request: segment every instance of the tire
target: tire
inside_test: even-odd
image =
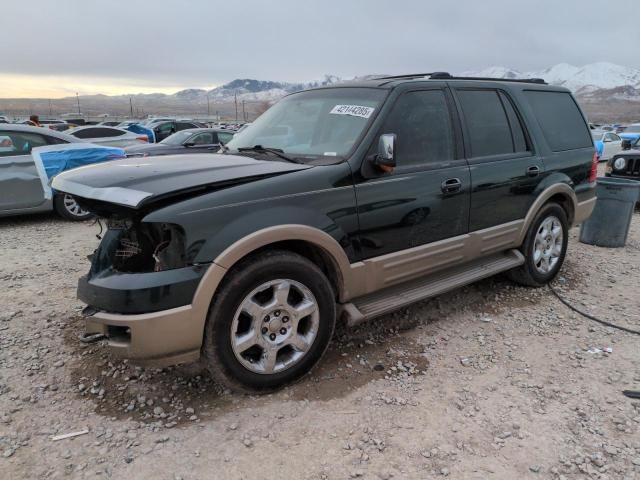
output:
[[[294,253],[283,251],[269,251],[243,260],[228,273],[213,300],[205,327],[202,355],[208,369],[216,381],[232,390],[253,393],[262,393],[274,390],[298,379],[311,370],[325,352],[332,337],[336,321],[336,303],[332,286],[320,269],[306,258]]]
[[[521,266],[508,272],[508,276],[515,282],[525,286],[540,287],[545,285],[555,278],[561,268],[566,254],[568,239],[568,223],[566,211],[559,205],[555,203],[548,203],[541,208],[530,227],[520,250],[525,258],[525,263]],[[544,235],[546,226],[549,234]],[[561,233],[561,239],[556,235]]]
[[[71,195],[65,194],[56,194],[54,197],[54,210],[63,218],[74,221],[83,221],[92,217],[91,213],[82,209]]]

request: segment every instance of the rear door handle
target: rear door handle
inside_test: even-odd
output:
[[[452,178],[444,181],[441,185],[441,189],[443,193],[455,193],[461,190],[462,184],[461,180],[458,178]]]
[[[538,176],[539,175],[541,170],[540,169],[538,166],[529,166],[527,170],[527,176],[532,177]]]

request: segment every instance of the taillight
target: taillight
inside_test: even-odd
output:
[[[598,161],[598,157],[597,153],[594,152],[592,159],[591,169],[589,177],[589,182],[595,182],[597,178]]]
[[[138,140],[148,143],[148,138],[145,134],[145,136],[140,136],[136,137],[137,139]]]

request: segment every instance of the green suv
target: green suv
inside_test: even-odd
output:
[[[79,280],[78,296],[85,304],[87,334],[104,334],[111,349],[139,363],[157,366],[202,359],[216,379],[233,388],[248,391],[272,390],[303,375],[317,363],[328,346],[337,320],[354,324],[506,270],[516,282],[536,287],[548,283],[558,272],[565,258],[569,227],[588,218],[594,206],[597,161],[587,122],[571,93],[537,79],[514,81],[453,77],[445,72],[382,78],[304,91],[286,96],[216,153],[123,160],[76,169],[54,177],[53,189],[74,196],[81,206],[106,220],[108,228],[91,260],[90,271]]]

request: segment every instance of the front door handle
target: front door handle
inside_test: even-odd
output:
[[[462,184],[461,180],[458,178],[452,178],[444,181],[441,185],[441,189],[443,193],[455,193],[461,190]]]
[[[535,177],[539,175],[541,170],[540,169],[538,166],[529,166],[527,170],[527,176],[531,177]]]

